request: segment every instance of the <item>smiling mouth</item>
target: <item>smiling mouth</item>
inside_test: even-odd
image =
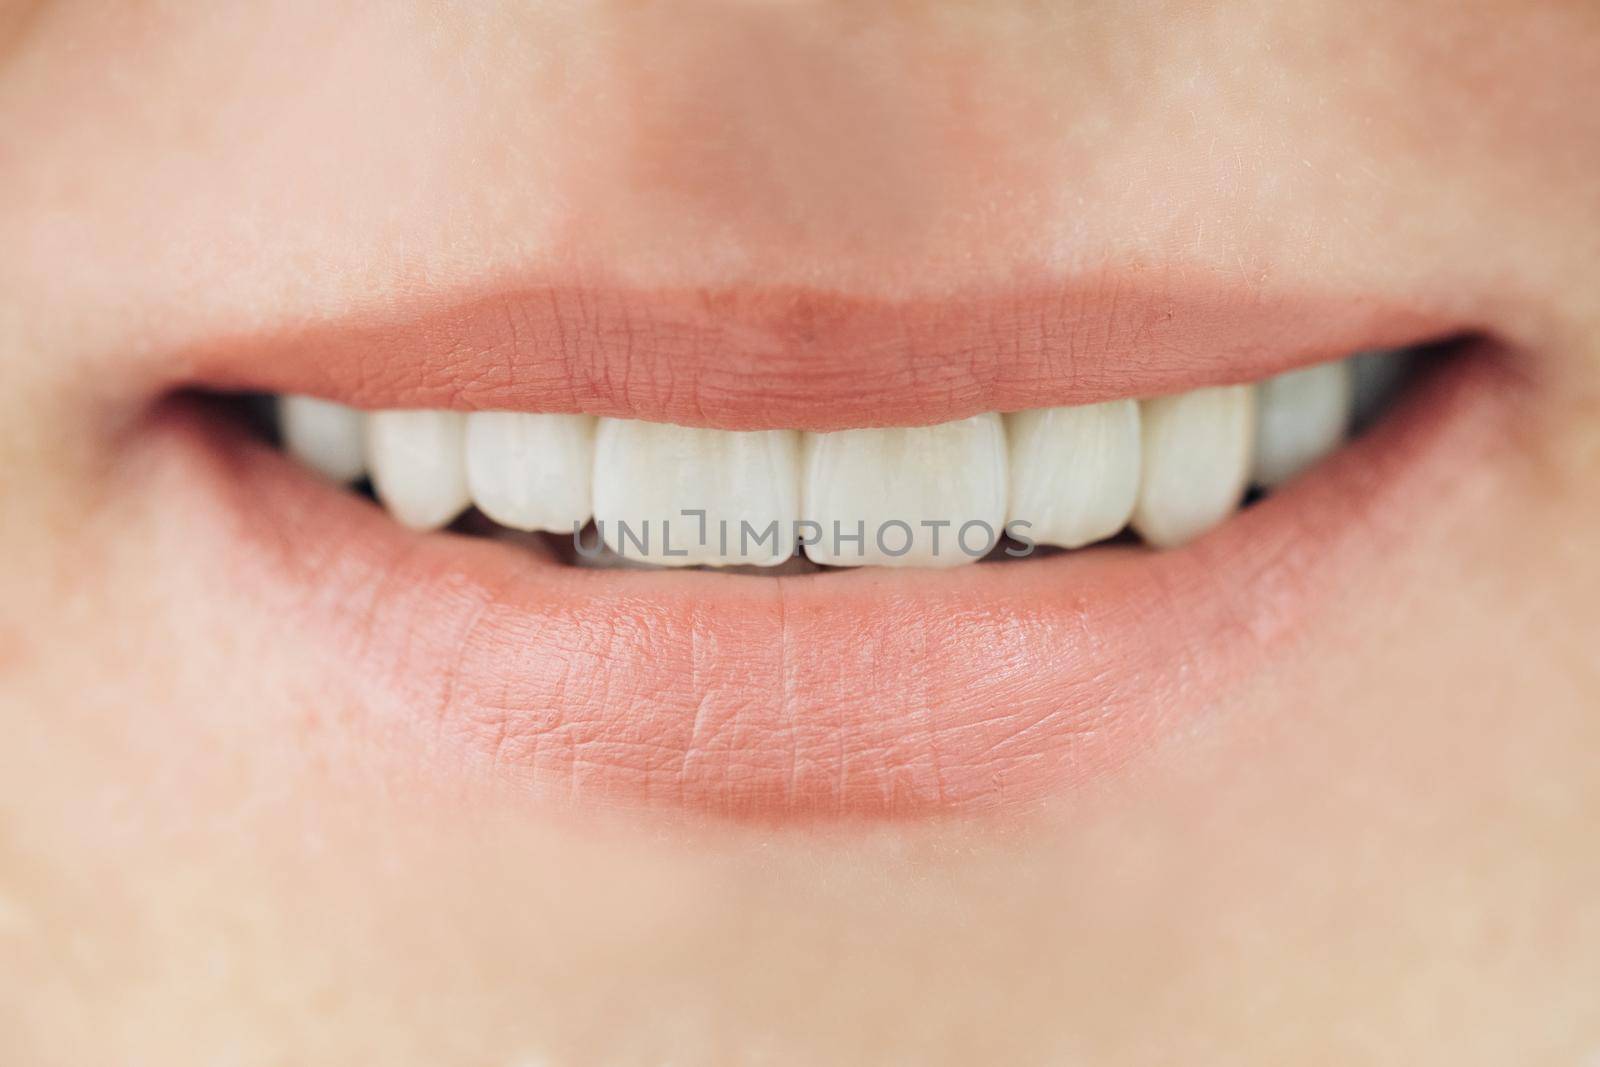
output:
[[[1034,805],[1115,769],[1200,715],[1295,644],[1323,602],[1376,556],[1403,554],[1406,523],[1421,523],[1452,473],[1505,432],[1501,361],[1457,324],[1360,302],[1179,301],[1166,291],[1084,328],[1085,307],[1055,295],[1048,306],[1072,322],[1068,344],[1039,311],[1010,297],[983,308],[990,344],[926,309],[781,303],[766,321],[736,301],[650,297],[618,319],[561,320],[559,300],[468,302],[419,321],[220,340],[188,356],[148,435],[184,485],[206,544],[221,546],[239,599],[340,660],[381,722],[382,744],[424,757],[435,773],[514,789],[547,802],[679,808],[749,819],[922,815]],[[276,394],[282,451],[254,436],[229,408],[194,402],[194,388]],[[1281,343],[1314,320],[1320,333],[1291,348]],[[370,487],[385,511],[333,482]],[[1386,413],[1404,367],[1414,380]]]

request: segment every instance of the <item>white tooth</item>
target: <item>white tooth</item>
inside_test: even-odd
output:
[[[779,565],[793,553],[794,531],[799,512],[799,434],[795,431],[734,432],[603,417],[597,428],[594,469],[594,513],[608,547],[628,558],[669,565],[718,564]]]
[[[1393,397],[1410,367],[1411,355],[1409,350],[1380,350],[1357,354],[1350,358],[1353,382],[1352,423],[1354,429],[1363,429],[1372,422]]]
[[[1113,536],[1127,524],[1137,498],[1140,481],[1140,419],[1137,401],[1122,400],[1098,404],[1027,411],[1006,415],[1010,452],[1010,521],[1030,523],[1020,530],[1037,543],[1075,548]]]
[[[952,566],[975,561],[1004,530],[1008,484],[1008,451],[1001,416],[993,413],[935,426],[852,430],[804,434],[804,508],[806,519],[821,528],[817,543],[806,545],[806,553],[814,562],[831,565]]]
[[[473,502],[487,517],[504,526],[526,531],[541,530],[571,534],[575,523],[581,526],[592,516],[591,489],[594,447],[595,419],[586,415],[497,412],[475,412],[466,417],[466,471]]]
[[[1139,497],[1131,523],[1146,542],[1159,547],[1177,546],[1201,535],[1231,515],[1242,499],[1251,467],[1255,421],[1255,388],[1247,385],[1210,388],[1143,401],[1141,407],[1143,470]]]
[[[375,491],[391,513],[400,523],[420,530],[446,526],[470,504],[464,458],[465,417],[459,412],[430,410],[390,410],[370,413],[367,419],[367,456]]]
[[[1344,440],[1349,427],[1352,397],[1352,375],[1346,361],[1316,366],[1279,375],[1261,384],[1258,396],[1258,418],[1253,483],[1269,489],[1285,483],[1335,450]]]
[[[280,432],[286,450],[304,464],[335,482],[346,483],[358,480],[365,471],[364,417],[362,412],[341,404],[309,396],[283,396],[278,399],[278,417]]]

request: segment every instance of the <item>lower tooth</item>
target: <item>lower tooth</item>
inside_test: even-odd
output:
[[[1351,370],[1345,361],[1311,367],[1277,376],[1261,385],[1258,400],[1259,409],[1253,483],[1269,489],[1285,483],[1335,450],[1343,441],[1349,426],[1352,396]]]
[[[591,493],[595,422],[592,416],[494,411],[471,413],[466,420],[465,464],[471,496],[478,509],[498,524],[525,531],[541,530],[569,534],[588,520],[592,512]]]
[[[999,414],[987,414],[937,426],[850,430],[804,435],[804,494],[806,519],[816,527],[807,531],[806,554],[815,562],[828,565],[951,566],[975,561],[999,538],[1007,513],[1008,459],[1004,428]]]
[[[1133,528],[1150,544],[1159,547],[1179,546],[1205,533],[1234,513],[1243,497],[1251,468],[1255,422],[1255,387],[1247,385],[1211,388],[1144,401],[1141,405],[1143,471],[1139,496],[1132,519]]]
[[[617,419],[601,419],[597,430],[593,486],[595,519],[608,547],[626,557],[665,565],[722,564],[779,565],[793,555],[795,527],[799,512],[799,434],[794,431],[737,432]]]
[[[366,470],[363,413],[347,406],[318,398],[305,396],[283,396],[278,399],[278,418],[280,433],[286,450],[305,465],[335,482],[346,483],[358,480]]]
[[[1140,485],[1140,421],[1137,401],[1127,400],[1084,406],[1032,410],[1005,416],[1010,444],[1010,520],[1029,524],[1022,528],[1034,542],[1068,548],[1080,547],[1115,535],[1128,523]]]
[[[465,416],[458,412],[429,410],[393,410],[370,413],[367,420],[367,452],[374,490],[393,516],[403,524],[416,529],[431,529],[447,525],[470,505],[464,458]]]
[[[579,568],[601,570],[623,570],[656,571],[669,569],[660,565],[643,561],[634,556],[622,556],[598,540],[598,534],[591,530],[582,532],[579,536],[583,550],[575,553],[571,562]]]

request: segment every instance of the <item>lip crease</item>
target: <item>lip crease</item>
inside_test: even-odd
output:
[[[329,649],[384,722],[379,743],[427,753],[438,774],[515,790],[544,802],[665,808],[755,820],[916,817],[1030,807],[1115,770],[1217,705],[1219,698],[1301,637],[1333,593],[1405,562],[1408,529],[1441,520],[1453,480],[1504,440],[1509,389],[1486,343],[1437,362],[1387,419],[1306,477],[1179,551],[1155,552],[1123,545],[946,571],[862,571],[778,577],[574,570],[539,552],[453,533],[416,534],[401,528],[368,501],[315,480],[205,401],[180,395],[157,407],[143,442],[183,488],[186,528],[222,556],[226,586],[244,610],[274,612],[288,637]]]
[[[888,299],[789,287],[647,289],[532,283],[479,295],[434,296],[426,305],[344,321],[192,341],[164,366],[152,394],[183,386],[316,395],[358,407],[575,412],[732,429],[791,428],[813,430],[932,424],[977,414],[1166,394],[1207,385],[1254,381],[1303,365],[1337,359],[1361,349],[1404,347],[1469,331],[1460,319],[1398,299],[1276,293],[1267,284],[1166,267],[937,297]]]

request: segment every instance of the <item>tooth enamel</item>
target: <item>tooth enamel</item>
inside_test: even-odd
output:
[[[498,412],[475,412],[466,417],[465,457],[467,480],[473,502],[486,515],[500,525],[526,531],[541,530],[571,534],[575,523],[582,525],[592,516],[591,489],[594,450],[595,418],[583,415]]]
[[[1352,375],[1347,361],[1311,367],[1277,376],[1260,385],[1258,396],[1258,415],[1253,484],[1270,489],[1285,483],[1339,447],[1348,431],[1352,399]]]
[[[1231,515],[1242,500],[1251,468],[1255,419],[1255,387],[1246,385],[1202,389],[1179,395],[1146,400],[1140,405],[1143,470],[1139,495],[1131,523],[1147,543],[1159,547],[1176,547],[1201,535]]]
[[[1030,524],[1021,528],[1036,543],[1075,548],[1116,535],[1127,523],[1137,498],[1140,482],[1140,419],[1137,401],[1125,400],[1099,404],[1025,411],[1006,416],[1010,454],[1010,521]]]
[[[1358,354],[1350,358],[1353,382],[1352,425],[1355,430],[1365,429],[1390,401],[1398,390],[1410,366],[1410,350],[1378,350]]]
[[[346,483],[358,480],[366,470],[363,412],[337,403],[309,396],[281,396],[277,405],[280,434],[287,451],[305,465],[335,482]]]
[[[606,545],[623,556],[668,565],[715,564],[778,565],[792,556],[795,525],[799,512],[799,434],[794,431],[739,432],[602,418],[597,428],[593,486],[595,520],[602,527]],[[684,513],[704,510],[704,517]]]
[[[375,491],[393,516],[403,524],[416,529],[431,529],[447,525],[470,504],[464,457],[465,417],[459,412],[425,410],[390,410],[370,413],[366,421],[367,458]]]
[[[993,413],[929,427],[861,429],[803,435],[803,494],[805,518],[821,529],[820,539],[804,549],[813,562],[832,565],[951,566],[973,562],[1004,527],[1008,487],[1008,452],[1001,417]],[[835,526],[848,539],[861,532],[861,542],[835,539]],[[969,524],[964,548],[957,540],[965,523]]]

